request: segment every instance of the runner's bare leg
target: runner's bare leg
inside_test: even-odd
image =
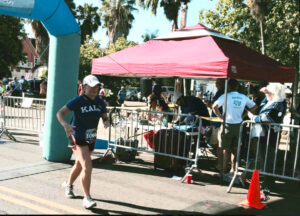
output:
[[[83,192],[85,196],[86,197],[90,195],[90,186],[91,182],[92,166],[91,153],[89,150],[88,146],[77,146],[76,150],[74,151],[76,156],[76,157],[80,163],[82,168],[81,175],[81,182],[83,190]]]

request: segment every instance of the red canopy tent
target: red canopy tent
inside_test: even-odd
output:
[[[261,80],[273,82],[294,82],[295,69],[281,64],[278,62],[249,48],[235,40],[219,33],[200,24],[196,25],[187,27],[171,33],[168,35],[154,39],[144,43],[97,59],[93,59],[92,66],[92,74],[116,76],[155,77],[167,77],[202,78],[234,78],[248,80]]]

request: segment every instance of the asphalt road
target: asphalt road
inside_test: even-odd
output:
[[[76,199],[71,200],[66,198],[60,185],[67,177],[71,168],[71,163],[52,163],[42,159],[42,149],[39,145],[38,135],[23,131],[13,131],[18,142],[11,142],[3,135],[0,142],[0,214],[108,214],[112,215],[135,214],[150,215],[169,214],[230,214],[243,215],[256,214],[263,215],[268,214],[277,215],[300,214],[300,190],[299,185],[292,182],[278,182],[267,203],[267,207],[261,210],[241,208],[238,204],[247,197],[248,189],[240,186],[233,188],[231,193],[226,193],[228,183],[220,185],[218,179],[212,169],[216,162],[214,158],[200,160],[199,166],[202,172],[193,172],[194,184],[186,184],[174,179],[169,174],[162,170],[153,170],[153,155],[144,153],[139,155],[136,161],[129,163],[120,162],[116,163],[105,162],[100,163],[99,159],[104,152],[97,149],[93,155],[93,173],[91,191],[91,195],[97,202],[97,207],[91,210],[85,210],[82,206],[82,193],[79,178],[75,183],[75,189]]]

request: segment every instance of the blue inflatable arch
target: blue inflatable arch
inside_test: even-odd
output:
[[[48,72],[47,100],[46,109],[46,114],[44,130],[43,156],[46,160],[60,162],[68,161],[70,159],[72,152],[67,146],[67,139],[63,129],[56,118],[56,113],[68,100],[76,95],[77,82],[79,66],[80,40],[80,28],[69,9],[63,0],[0,0],[0,14],[25,18],[41,21],[44,26],[47,30],[50,38]]]

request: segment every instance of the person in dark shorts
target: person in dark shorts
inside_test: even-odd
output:
[[[239,134],[239,129],[241,124],[243,120],[242,116],[246,106],[251,113],[255,113],[257,108],[256,104],[245,95],[238,92],[239,82],[235,79],[230,79],[228,82],[227,107],[226,118],[224,132],[223,134],[223,124],[220,129],[222,133],[221,138],[222,145],[224,149],[223,154],[223,171],[225,174],[230,155],[231,152],[234,155],[231,158],[231,168],[230,172],[234,172],[235,168],[235,160],[237,151]],[[212,107],[215,114],[224,121],[224,112],[222,115],[220,112],[219,107],[222,107],[225,111],[225,94],[223,94],[215,101]]]
[[[64,182],[63,186],[65,189],[65,195],[69,198],[75,198],[73,191],[73,184],[79,175],[81,174],[81,183],[84,195],[83,204],[83,208],[91,208],[96,206],[96,202],[91,198],[90,193],[92,166],[91,154],[94,149],[97,133],[97,128],[100,118],[102,118],[105,128],[109,126],[109,121],[108,121],[106,105],[104,101],[100,98],[98,94],[100,82],[94,75],[88,75],[83,80],[83,93],[67,102],[57,113],[57,118],[61,125],[64,127],[67,137],[70,137],[71,147],[76,156],[76,160],[69,177],[68,181]],[[65,121],[65,115],[72,111],[74,112],[74,117],[71,125]]]

